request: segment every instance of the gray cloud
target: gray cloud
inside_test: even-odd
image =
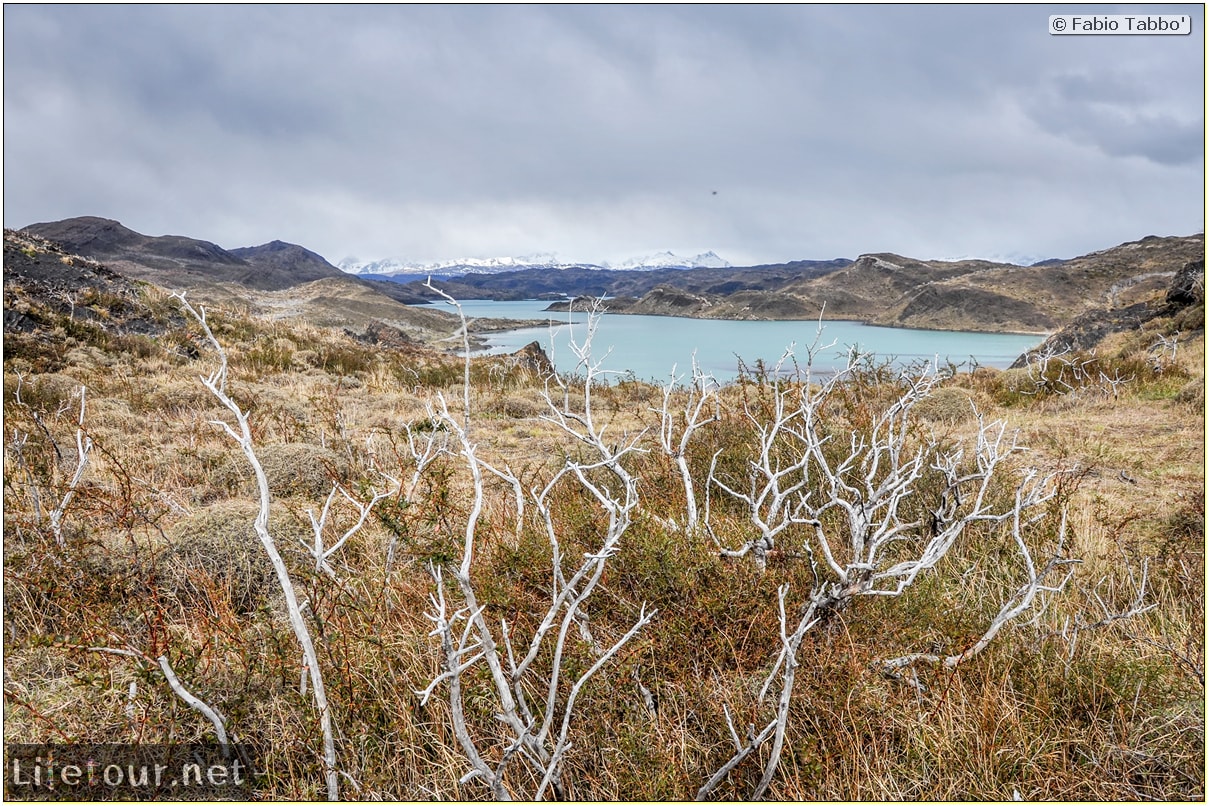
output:
[[[1050,37],[1047,7],[759,6],[16,6],[5,10],[5,222],[7,227],[86,213],[113,217],[142,232],[191,234],[234,247],[282,237],[336,260],[346,255],[423,259],[554,251],[574,259],[617,259],[659,249],[714,249],[736,263],[827,257],[884,249],[919,255],[1070,255],[1154,232],[1186,234],[1203,222],[1204,43],[1202,7],[1179,7],[1195,17],[1190,37]]]

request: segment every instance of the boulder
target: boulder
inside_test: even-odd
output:
[[[554,373],[554,367],[549,357],[545,352],[538,341],[533,341],[510,355],[515,365],[542,376]]]
[[[1187,262],[1175,276],[1166,296],[1166,301],[1169,306],[1185,307],[1190,305],[1203,304],[1204,297],[1205,262],[1202,260]]]

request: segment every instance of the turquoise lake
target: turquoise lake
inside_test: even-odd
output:
[[[701,369],[723,383],[737,378],[740,358],[750,368],[761,358],[770,368],[791,345],[800,361],[805,359],[807,347],[815,340],[818,321],[732,321],[653,316],[601,315],[592,344],[592,355],[603,360],[603,368],[622,374],[630,373],[642,380],[666,382],[675,366],[677,374],[687,374],[695,351]],[[820,345],[836,344],[818,354],[815,370],[829,371],[841,367],[850,344],[900,363],[938,359],[969,367],[972,360],[983,366],[1004,368],[1044,339],[1041,335],[997,334],[887,328],[846,321],[824,321]],[[504,318],[548,321],[549,325],[485,335],[490,345],[477,354],[507,353],[538,340],[561,372],[574,371],[577,360],[568,346],[569,338],[581,343],[587,333],[588,315],[546,312],[547,301],[502,301],[470,300],[459,302],[467,318]],[[433,307],[454,311],[453,305],[438,302]]]

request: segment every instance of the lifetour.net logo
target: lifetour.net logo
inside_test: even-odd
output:
[[[246,745],[139,745],[113,744],[87,745],[42,744],[38,745],[7,745],[5,749],[4,800],[66,801],[137,800],[171,800],[182,801],[247,799],[253,794],[257,773],[253,751]]]

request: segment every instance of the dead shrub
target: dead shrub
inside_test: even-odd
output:
[[[1028,369],[1021,368],[1003,370],[996,379],[999,389],[1008,393],[1025,393],[1035,391],[1038,383]]]
[[[71,406],[71,398],[76,397],[76,404],[75,408],[78,412],[78,395],[82,382],[71,376],[60,373],[49,373],[22,378],[19,382],[16,374],[6,374],[4,382],[5,400],[15,400],[19,388],[21,402],[34,409],[52,413],[65,405]]]
[[[77,369],[93,370],[114,367],[118,362],[118,357],[92,345],[76,345],[70,347],[63,357],[64,365]]]
[[[1187,308],[1176,315],[1174,325],[1177,330],[1185,332],[1190,331],[1203,330],[1205,322],[1205,309],[1203,305],[1195,305]]]
[[[301,395],[295,392],[270,386],[262,386],[257,388],[256,401],[257,412],[274,415],[277,420],[291,420],[301,423],[309,423],[315,419],[316,412],[314,406],[309,404]]]
[[[175,411],[190,410],[199,411],[214,407],[213,397],[193,379],[166,381],[159,384],[146,395],[146,404],[149,411]]]
[[[542,402],[519,395],[509,395],[501,401],[499,408],[500,413],[512,418],[525,419],[539,416],[547,411],[547,406]]]

